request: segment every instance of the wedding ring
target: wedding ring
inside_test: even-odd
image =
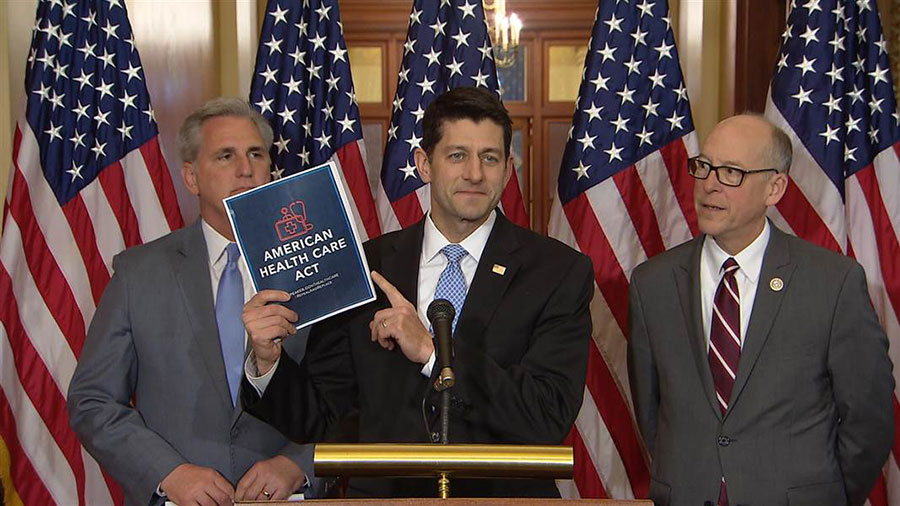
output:
[[[267,499],[271,498],[271,494],[272,495],[269,491],[265,490],[263,490],[262,493]]]
[[[381,325],[383,328],[387,328],[387,326],[386,319],[382,319],[384,320],[381,320]]]

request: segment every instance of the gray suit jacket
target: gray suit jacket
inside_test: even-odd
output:
[[[217,329],[205,242],[199,221],[191,226],[174,232],[148,244],[128,249],[113,260],[115,273],[105,291],[90,326],[85,344],[69,388],[68,403],[71,425],[89,452],[124,487],[127,504],[144,505],[159,501],[154,492],[162,479],[182,462],[214,468],[234,485],[255,462],[283,453],[311,474],[311,448],[290,443],[277,431],[231,403]],[[285,350],[299,360],[305,345],[304,338],[285,342]]]
[[[637,267],[632,276],[630,300],[628,367],[637,420],[653,460],[650,496],[660,505],[715,505],[722,475],[727,481],[730,505],[862,505],[887,457],[893,438],[893,379],[886,338],[869,299],[864,272],[857,262],[783,233],[774,227],[766,251],[729,409],[723,417],[716,401],[700,311],[699,267],[703,235]],[[770,281],[778,277],[784,282],[781,290],[773,289]]]

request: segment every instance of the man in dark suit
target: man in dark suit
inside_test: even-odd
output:
[[[440,396],[430,387],[436,372],[434,347],[424,311],[435,297],[455,299],[454,285],[465,293],[464,305],[460,299],[454,336],[456,385],[452,389],[449,440],[459,443],[561,444],[581,406],[591,325],[589,307],[593,285],[590,259],[555,241],[514,225],[495,209],[513,167],[510,154],[511,122],[501,103],[485,89],[457,88],[434,100],[424,115],[422,148],[415,151],[416,164],[423,181],[430,182],[431,208],[428,216],[416,225],[366,243],[365,251],[375,280],[382,292],[376,301],[316,325],[310,334],[306,358],[300,365],[281,353],[281,340],[292,331],[297,315],[272,301],[288,300],[286,292],[262,291],[245,306],[244,320],[255,350],[248,363],[248,377],[263,395],[258,401],[250,388],[243,389],[248,408],[298,442],[318,441],[353,408],[359,411],[356,428],[359,442],[432,442],[438,439]],[[453,480],[453,496],[496,496],[559,495],[551,480]],[[436,496],[435,480],[381,480],[351,479],[349,494],[371,496]]]
[[[767,209],[779,202],[785,191],[791,159],[790,138],[759,115],[740,115],[723,121],[709,135],[699,156],[689,161],[689,170],[696,179],[694,197],[701,236],[636,267],[631,279],[628,364],[636,417],[652,458],[651,498],[659,505],[862,505],[890,451],[893,435],[893,381],[887,341],[868,296],[865,273],[856,261],[781,232],[766,219]]]
[[[186,119],[179,133],[179,147],[183,161],[182,175],[187,188],[199,197],[200,221],[143,246],[131,248],[114,258],[114,274],[97,309],[67,395],[71,424],[87,449],[124,488],[128,505],[162,504],[166,497],[180,505],[231,504],[231,500],[283,499],[299,489],[308,480],[301,466],[311,469],[311,448],[292,444],[270,426],[247,414],[237,402],[246,338],[240,319],[242,306],[252,293],[245,268],[233,261],[234,239],[221,199],[270,180],[268,149],[272,142],[272,127],[241,99],[218,99],[208,102]],[[304,346],[302,338],[285,349],[289,356],[300,357]]]

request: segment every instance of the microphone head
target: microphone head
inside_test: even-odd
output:
[[[452,321],[455,316],[455,309],[451,302],[445,299],[435,299],[430,303],[426,314],[429,321],[433,322],[438,318],[446,318]]]

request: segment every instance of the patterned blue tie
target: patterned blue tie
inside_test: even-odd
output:
[[[241,318],[243,303],[243,284],[237,262],[241,254],[236,243],[229,243],[226,248],[227,262],[219,281],[216,302],[216,318],[225,368],[233,405],[236,405],[238,390],[241,380],[244,349],[245,333]]]
[[[441,253],[447,258],[448,264],[442,272],[439,278],[435,294],[435,299],[445,298],[452,303],[456,312],[452,325],[453,332],[454,331],[466,297],[467,289],[467,284],[460,265],[460,261],[469,253],[463,247],[457,244],[449,244],[441,249]]]

